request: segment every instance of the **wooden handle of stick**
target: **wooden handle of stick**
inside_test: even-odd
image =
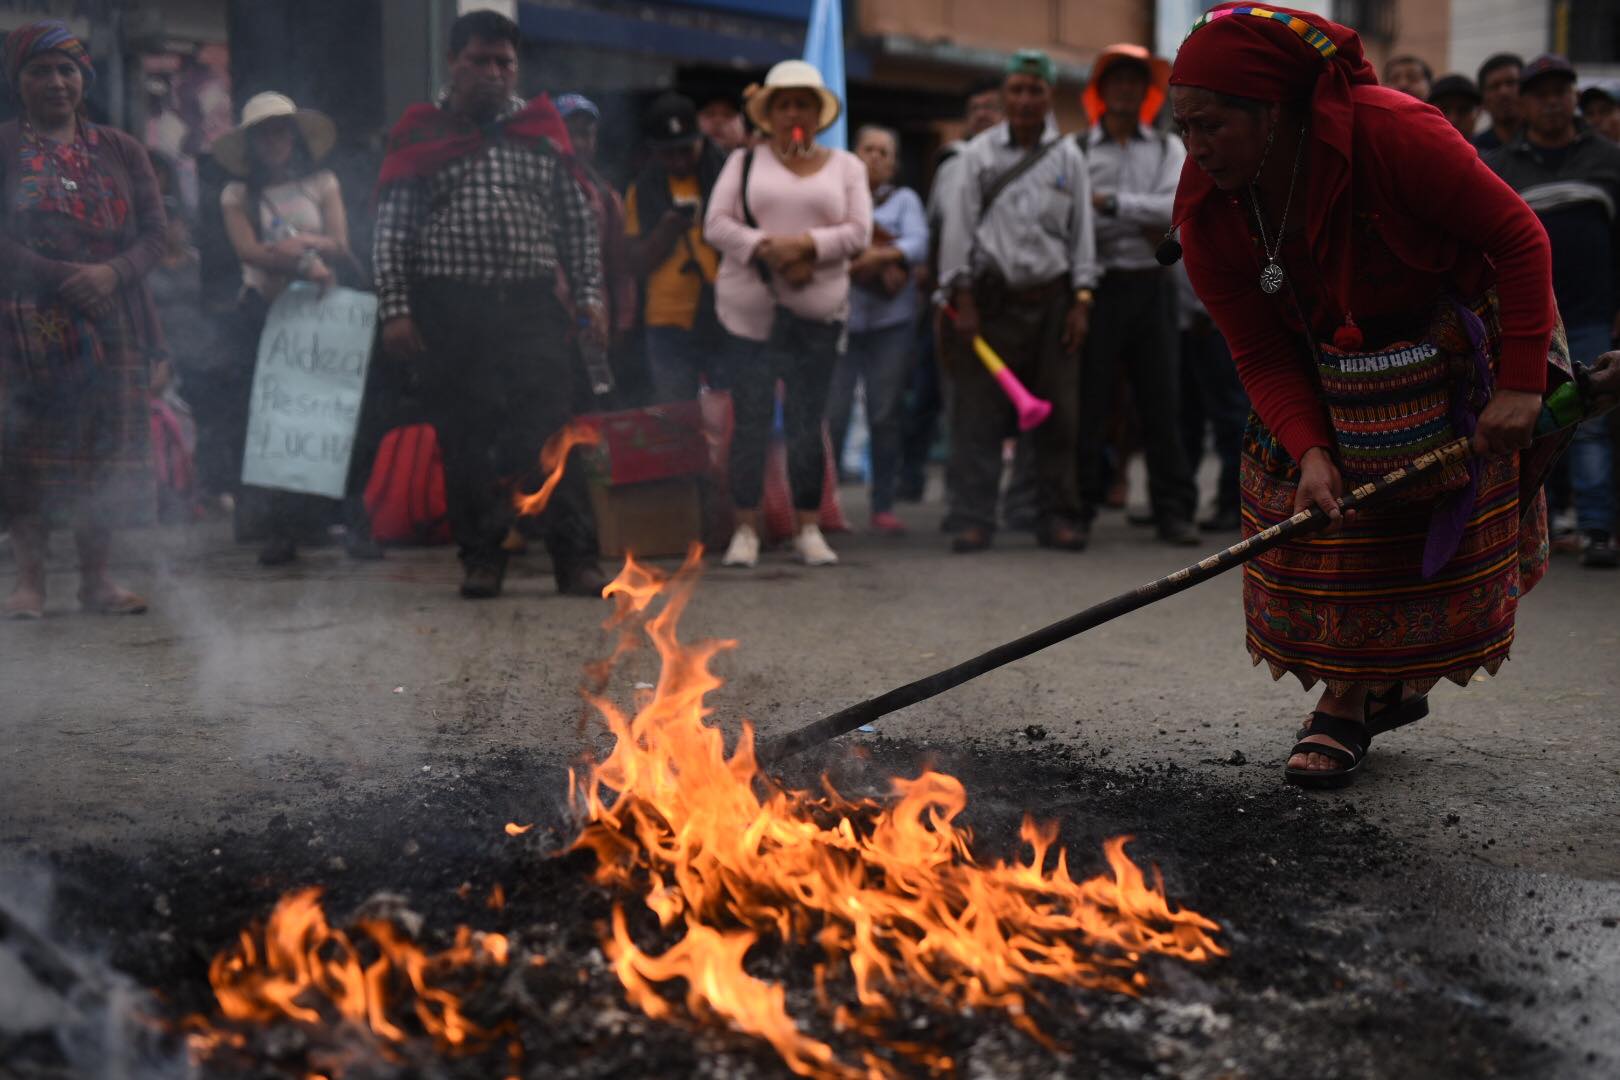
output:
[[[1325,529],[1331,521],[1327,513],[1315,506],[1246,539],[1217,554],[939,672],[844,709],[762,745],[757,753],[762,763],[771,764],[899,710],[935,696],[979,676],[1145,606],[1193,587],[1287,542]],[[1464,436],[1416,459],[1412,464],[1354,489],[1338,503],[1342,511],[1366,508],[1387,499],[1447,467],[1468,460],[1473,453],[1470,439]]]

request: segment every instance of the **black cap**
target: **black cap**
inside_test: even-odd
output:
[[[1473,80],[1462,74],[1447,74],[1435,81],[1427,100],[1431,104],[1436,104],[1444,98],[1453,97],[1462,97],[1468,99],[1477,105],[1482,103],[1482,95]]]
[[[1568,59],[1558,54],[1548,53],[1535,58],[1521,70],[1520,81],[1521,90],[1527,89],[1533,82],[1546,78],[1559,77],[1574,83],[1577,77],[1576,71]]]
[[[688,142],[701,138],[701,133],[697,121],[697,110],[691,99],[678,93],[669,92],[659,96],[652,104],[643,120],[643,134],[650,143],[666,145]]]

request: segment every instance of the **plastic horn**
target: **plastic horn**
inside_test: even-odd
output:
[[[975,335],[973,342],[975,353],[1015,407],[1020,431],[1029,431],[1039,426],[1049,417],[1053,410],[1051,403],[1032,394],[1023,384],[982,336]],[[953,307],[945,306],[945,312],[954,321],[957,315]]]

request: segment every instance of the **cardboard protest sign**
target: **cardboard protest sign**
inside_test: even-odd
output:
[[[295,282],[272,305],[259,343],[241,481],[246,484],[337,498],[343,497],[363,394],[376,321],[377,301],[375,295],[337,287],[323,295],[312,284]]]

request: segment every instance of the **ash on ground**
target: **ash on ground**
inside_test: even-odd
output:
[[[889,779],[930,763],[963,779],[970,797],[966,816],[981,858],[1014,857],[1023,812],[1058,821],[1076,879],[1103,869],[1102,840],[1129,833],[1136,863],[1161,867],[1171,901],[1217,919],[1231,956],[1203,965],[1149,962],[1149,990],[1139,998],[1049,986],[1031,1015],[1057,1048],[1040,1045],[995,1011],[944,1014],[920,999],[900,1000],[885,1033],[948,1055],[960,1077],[1384,1078],[1613,1075],[1614,1059],[1557,1038],[1535,1020],[1540,1005],[1614,1031],[1612,1002],[1583,1005],[1581,981],[1563,976],[1585,960],[1528,935],[1490,906],[1456,902],[1480,883],[1397,842],[1346,804],[1277,786],[1250,791],[1226,781],[1233,771],[1111,770],[1063,746],[964,748],[946,757],[879,739],[789,763],[787,781],[809,787],[824,770],[844,795],[883,795]],[[207,962],[290,889],[318,883],[335,922],[381,891],[398,894],[425,920],[424,945],[444,947],[457,924],[508,935],[522,967],[468,989],[464,1009],[480,1025],[508,1032],[479,1055],[441,1059],[422,1046],[351,1070],[349,1076],[596,1078],[632,1076],[743,1078],[791,1076],[766,1043],[688,1018],[654,1022],[629,1005],[599,946],[615,897],[592,885],[590,856],[561,854],[572,833],[556,802],[563,771],[524,752],[446,763],[385,798],[346,798],[320,820],[286,819],[138,855],[89,848],[58,854],[53,934],[157,992],[170,1019],[212,1009]],[[789,1012],[849,1062],[860,1062],[861,1039],[827,1025],[813,1002],[815,949],[763,941],[749,955],[750,974],[786,985]],[[265,1032],[211,1075],[303,1079],[320,1048],[287,1032]],[[47,1037],[8,1037],[0,1027],[0,1073],[42,1078],[88,1075]],[[639,941],[657,942],[656,923],[632,920]],[[513,838],[502,827],[512,819],[537,825]],[[901,1074],[927,1075],[915,1062],[892,1058]],[[505,905],[487,902],[499,884]],[[1593,936],[1595,951],[1615,944]]]

